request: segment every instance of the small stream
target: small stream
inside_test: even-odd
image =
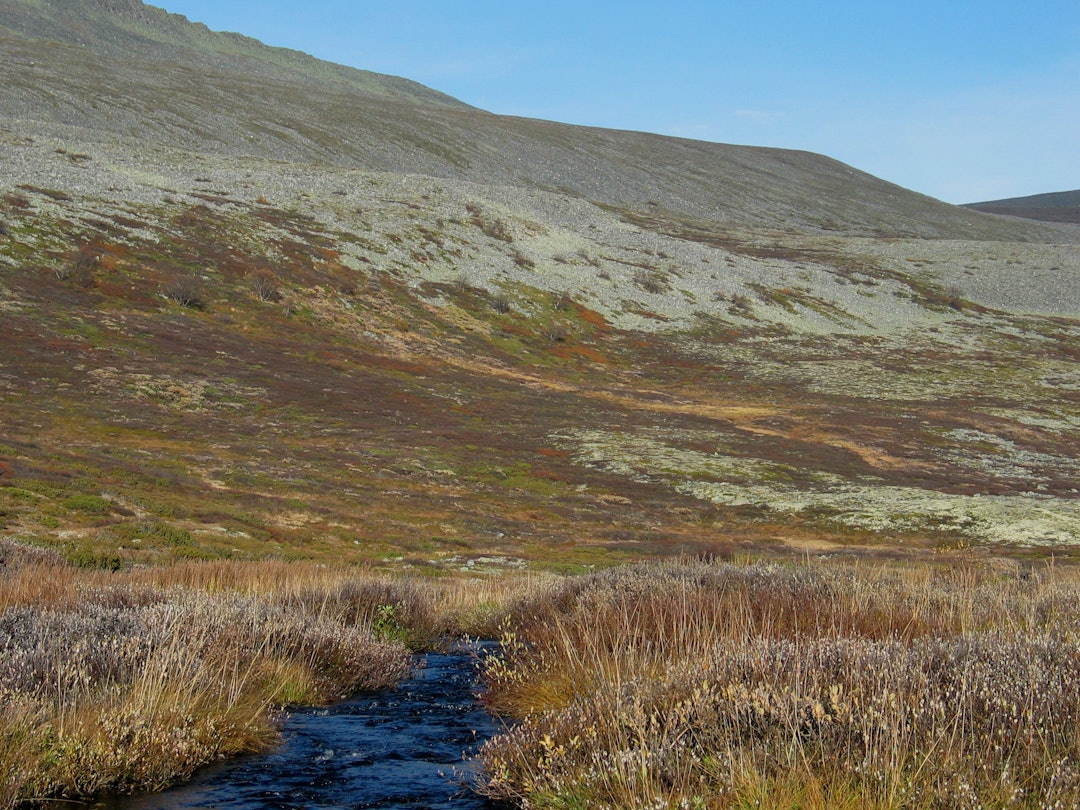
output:
[[[465,650],[422,655],[424,666],[394,689],[364,694],[328,707],[291,709],[282,726],[283,744],[268,754],[243,758],[201,771],[194,781],[163,793],[129,797],[106,797],[91,806],[100,810],[158,810],[166,808],[302,809],[343,808],[486,810],[507,807],[474,795],[459,783],[472,771],[462,756],[499,731],[501,726],[475,700],[476,659]]]

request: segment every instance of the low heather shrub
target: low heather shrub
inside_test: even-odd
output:
[[[295,701],[322,702],[365,689],[392,685],[409,671],[411,658],[403,645],[382,642],[363,626],[347,625],[328,614],[314,615],[303,603],[283,604],[268,596],[152,588],[126,584],[103,587],[87,584],[76,597],[60,604],[10,604],[0,612],[0,740],[0,808],[34,797],[82,798],[102,790],[155,790],[190,775],[196,768],[220,758],[263,748],[275,738],[270,712],[272,705]]]
[[[188,562],[160,568],[133,568],[118,572],[71,567],[57,553],[0,539],[0,808],[11,808],[34,798],[81,799],[107,789],[121,792],[164,788],[210,762],[267,747],[274,742],[273,707],[291,703],[317,703],[396,683],[413,664],[406,645],[420,648],[448,633],[485,632],[506,614],[497,606],[549,586],[549,580],[406,581],[298,563]],[[147,524],[139,530],[157,531],[166,524]]]

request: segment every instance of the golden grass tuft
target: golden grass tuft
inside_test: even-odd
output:
[[[765,564],[745,565],[671,562],[635,566],[567,581],[561,590],[517,607],[517,625],[507,629],[504,655],[487,666],[488,703],[521,721],[485,745],[481,793],[538,807],[706,807],[913,808],[1078,806],[1080,791],[1080,579],[1051,569],[1036,573]]]

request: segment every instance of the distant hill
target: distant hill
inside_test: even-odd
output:
[[[153,141],[192,151],[417,174],[552,191],[649,215],[664,211],[683,217],[756,226],[870,235],[1055,241],[1055,231],[1032,224],[989,218],[910,192],[829,158],[805,152],[727,145],[491,115],[414,82],[334,65],[233,34],[222,34],[135,0],[0,0],[0,73],[0,118],[9,119],[18,132],[54,134],[86,142],[132,138],[132,149]]]
[[[982,212],[1053,222],[1080,223],[1080,190],[1041,194],[1025,197],[967,204],[965,207]]]

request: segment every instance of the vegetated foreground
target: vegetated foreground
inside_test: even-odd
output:
[[[461,634],[502,638],[503,654],[485,662],[483,699],[509,722],[507,730],[484,745],[476,791],[526,807],[876,808],[1073,807],[1080,801],[1080,577],[1072,568],[1010,566],[673,561],[645,563],[570,577],[520,575],[407,579],[295,562],[194,562],[116,572],[76,569],[53,553],[5,541],[0,555],[0,808],[52,797],[89,798],[101,791],[160,790],[214,761],[274,745],[276,708],[288,703],[316,703],[398,681],[410,668],[409,652]]]
[[[105,790],[124,792],[160,790],[191,776],[197,768],[222,759],[267,748],[276,742],[275,714],[282,705],[319,703],[398,683],[414,666],[410,650],[435,644],[450,634],[492,634],[495,603],[529,587],[529,582],[437,581],[414,583],[296,563],[194,563],[128,572],[86,572],[64,563],[56,553],[0,541],[0,809],[49,798],[83,799]]]
[[[488,702],[521,722],[484,746],[485,793],[536,808],[890,808],[1077,807],[1080,798],[1080,578],[1049,567],[1019,575],[1017,570],[843,567],[830,565],[668,563],[621,568],[570,580],[525,608],[504,638],[505,658],[487,667]]]

